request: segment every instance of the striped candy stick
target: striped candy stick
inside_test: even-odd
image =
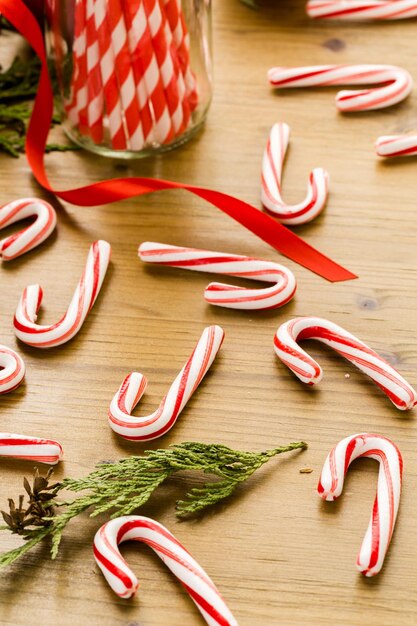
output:
[[[153,131],[155,140],[161,144],[169,143],[174,135],[174,131],[158,64],[151,41],[151,36],[148,23],[143,4],[143,0],[123,0],[124,9],[128,31],[128,39],[131,57],[139,62],[139,69],[143,74],[143,79],[153,113],[154,126]]]
[[[49,325],[40,325],[36,323],[37,314],[42,302],[43,293],[40,285],[31,285],[24,290],[17,308],[14,319],[15,334],[20,340],[28,345],[40,348],[51,348],[65,343],[74,337],[80,330],[89,312],[93,306],[98,296],[109,264],[111,249],[109,244],[104,241],[96,241],[90,248],[85,268],[66,313],[57,323]]]
[[[63,457],[63,450],[60,443],[53,440],[36,437],[2,432],[0,435],[0,457],[15,458],[15,459],[35,461],[53,465],[57,464]]]
[[[182,545],[164,526],[149,518],[141,516],[124,516],[112,520],[103,525],[96,534],[94,540],[94,558],[110,586],[116,594],[122,598],[131,598],[137,590],[139,585],[137,578],[121,555],[118,547],[120,543],[130,540],[139,541],[149,545],[179,580],[198,608],[207,624],[211,626],[238,626],[237,622],[229,610],[219,592],[212,581],[205,572]]]
[[[261,188],[261,201],[265,208],[277,217],[284,224],[294,225],[306,223],[312,220],[322,211],[326,204],[328,195],[328,185],[329,177],[327,172],[321,168],[315,168],[310,174],[307,193],[305,200],[296,205],[287,205],[282,198],[282,171],[289,143],[290,127],[284,123],[277,123],[272,127],[264,153],[262,165]]]
[[[375,148],[378,156],[385,157],[391,157],[417,156],[417,135],[400,135],[398,136],[380,136],[376,142]]]
[[[323,500],[332,501],[339,497],[342,492],[346,473],[351,463],[358,458],[372,458],[380,462],[377,493],[368,527],[357,558],[357,569],[367,577],[371,577],[379,573],[383,565],[390,543],[394,529],[399,506],[401,492],[403,463],[401,453],[394,443],[382,435],[364,433],[350,436],[339,442],[330,452],[325,462],[318,486],[318,493]]]
[[[315,339],[329,346],[352,363],[371,378],[375,383],[389,398],[396,407],[401,410],[412,409],[417,402],[417,393],[401,375],[386,361],[367,345],[339,326],[325,319],[314,317],[299,317],[282,324],[278,329],[274,338],[274,349],[279,359],[303,382],[312,385],[319,383],[323,375],[320,365],[303,350],[299,347],[298,342],[307,339]]]
[[[85,0],[76,0],[75,5],[75,19],[74,30],[73,53],[73,72],[71,84],[71,100],[66,106],[69,119],[73,126],[77,128],[81,135],[89,135],[87,109],[88,105],[87,70],[87,48],[86,25],[86,11]]]
[[[147,19],[152,40],[152,44],[155,54],[166,97],[168,108],[173,125],[175,136],[184,130],[184,120],[182,104],[179,93],[174,66],[170,52],[167,45],[165,30],[165,15],[162,11],[158,0],[143,0],[143,5]]]
[[[25,375],[25,364],[22,358],[13,350],[3,345],[0,345],[0,394],[5,394],[17,388],[23,380]]]
[[[124,111],[128,133],[128,137],[131,149],[135,151],[143,148],[145,143],[139,104],[137,97],[136,88],[132,68],[126,28],[121,0],[107,0],[107,16],[112,44],[115,57],[114,71],[119,85],[120,98]]]
[[[119,93],[119,87],[114,69],[115,65],[115,55],[113,49],[107,17],[107,0],[94,0],[94,16],[100,56],[100,67],[103,86],[103,92],[108,125],[111,143],[112,147],[116,150],[127,150],[130,146],[126,136],[124,126],[123,115]]]
[[[190,55],[190,38],[181,5],[181,0],[162,0],[166,15],[173,37],[174,44],[176,48],[180,65],[186,85],[186,89],[188,102],[192,112],[198,105],[198,90],[196,78],[191,68]]]
[[[138,372],[133,372],[125,378],[110,405],[108,416],[109,424],[112,430],[126,439],[136,441],[148,441],[163,436],[173,427],[180,414],[211,366],[222,344],[224,337],[224,331],[218,326],[210,326],[205,329],[187,362],[177,376],[157,410],[149,416],[139,418],[130,415],[132,411],[144,393],[147,383],[146,378]]]
[[[283,67],[276,67],[269,70],[268,77],[271,85],[280,89],[287,88],[310,87],[340,85],[355,85],[382,84],[383,86],[358,90],[348,90],[340,91],[336,97],[336,104],[339,111],[348,112],[374,110],[392,106],[404,100],[411,92],[413,85],[413,80],[410,74],[404,69],[396,66],[386,65],[367,65],[329,65],[291,68]]]
[[[15,223],[16,222],[31,217],[36,217],[35,221],[31,224],[18,232],[0,241],[0,258],[4,261],[9,261],[22,255],[36,247],[48,238],[55,228],[56,224],[56,213],[52,206],[44,200],[33,198],[24,198],[6,204],[0,207],[0,230]]]
[[[310,0],[307,4],[307,12],[309,16],[315,19],[340,20],[350,21],[391,20],[399,20],[412,18],[417,16],[417,4],[416,0]]]
[[[95,14],[94,0],[86,0],[86,28],[87,50],[87,73],[88,104],[87,109],[89,132],[94,143],[99,144],[103,142],[103,110],[104,106],[103,91],[103,87],[100,68],[100,54],[94,12]]]
[[[274,283],[272,287],[261,289],[249,289],[221,283],[211,283],[206,287],[204,295],[206,301],[213,305],[236,309],[255,310],[262,310],[276,308],[284,305],[293,298],[297,287],[295,277],[290,270],[279,264],[243,256],[197,249],[173,246],[151,242],[143,242],[139,248],[139,258],[145,262],[202,272],[217,273],[249,279]]]

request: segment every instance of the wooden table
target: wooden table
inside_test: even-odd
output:
[[[56,469],[56,477],[85,475],[97,462],[187,440],[222,443],[242,449],[260,450],[304,438],[309,444],[308,451],[273,460],[228,501],[194,522],[176,522],[173,505],[191,482],[186,476],[161,491],[140,513],[157,518],[174,532],[212,576],[241,626],[365,624],[393,626],[417,624],[417,527],[414,498],[417,487],[416,418],[399,413],[369,379],[317,342],[305,345],[325,367],[325,379],[317,389],[306,388],[273,356],[272,341],[276,326],[295,315],[320,315],[342,325],[385,355],[412,382],[417,383],[417,338],[416,163],[415,159],[386,163],[377,160],[372,144],[380,134],[417,129],[417,94],[397,107],[373,113],[340,116],[334,108],[334,89],[272,93],[264,77],[269,66],[368,62],[402,64],[417,76],[416,23],[349,25],[311,23],[304,15],[303,2],[264,0],[260,12],[252,12],[235,0],[214,2],[215,97],[205,130],[189,144],[165,157],[128,163],[102,159],[79,153],[47,156],[48,171],[57,187],[67,188],[103,177],[138,174],[185,180],[229,192],[259,206],[260,162],[269,127],[283,119],[293,128],[292,141],[284,182],[286,199],[293,201],[304,195],[308,172],[315,166],[325,167],[331,173],[331,197],[326,211],[316,222],[296,229],[302,237],[361,276],[358,280],[333,285],[288,261],[298,278],[297,299],[278,312],[253,314],[210,308],[201,297],[208,276],[173,269],[147,268],[138,261],[135,248],[146,239],[283,260],[273,250],[224,215],[185,192],[160,193],[145,198],[97,208],[78,208],[53,201],[59,216],[58,233],[34,253],[1,267],[0,342],[19,349],[27,364],[26,384],[1,399],[2,430],[57,438],[65,448],[65,461]],[[51,563],[45,545],[0,574],[1,624],[99,624],[103,626],[192,626],[203,621],[184,591],[151,551],[131,544],[123,549],[142,584],[140,594],[130,602],[116,599],[93,562],[91,547],[93,534],[103,519],[81,518],[70,525],[57,560]],[[377,482],[377,463],[361,460],[351,469],[342,500],[324,505],[314,492],[326,453],[343,437],[360,431],[379,432],[393,439],[404,453],[405,477],[399,520],[382,575],[366,580],[355,569],[356,555],[369,519]],[[164,439],[145,445],[128,444],[112,434],[107,425],[107,405],[125,374],[139,368],[151,381],[139,411],[145,415],[155,408],[206,324],[219,323],[228,335],[220,356],[174,428]],[[39,281],[45,294],[41,320],[54,321],[64,311],[81,272],[89,244],[98,237],[112,242],[112,265],[100,298],[75,341],[46,353],[17,344],[10,322],[23,286]],[[41,193],[24,158],[0,157],[1,202]],[[21,492],[22,477],[31,473],[32,464],[2,460],[1,503]],[[18,538],[1,534],[2,551],[18,544]],[[302,467],[312,467],[312,474],[299,474]],[[3,54],[9,42],[2,37]]]

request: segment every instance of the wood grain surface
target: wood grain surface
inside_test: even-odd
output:
[[[300,235],[359,275],[357,280],[333,285],[288,261],[299,282],[297,298],[280,311],[261,313],[235,312],[207,306],[202,296],[208,276],[174,269],[145,267],[137,258],[138,243],[148,240],[251,255],[283,262],[277,253],[220,212],[185,192],[166,192],[109,206],[78,208],[47,197],[35,183],[25,160],[0,156],[1,203],[32,194],[52,200],[60,218],[56,234],[38,250],[0,267],[0,342],[18,349],[27,363],[27,380],[18,390],[1,398],[1,430],[56,438],[65,446],[65,461],[56,469],[56,477],[85,475],[99,462],[187,440],[218,442],[243,449],[260,450],[304,438],[310,445],[307,451],[272,460],[231,499],[193,522],[177,522],[173,503],[197,477],[182,477],[163,489],[140,512],[164,522],[213,578],[241,626],[365,624],[376,626],[417,624],[417,529],[415,495],[417,488],[417,431],[415,415],[398,412],[372,382],[332,352],[311,341],[305,345],[324,367],[326,377],[317,389],[305,388],[273,355],[273,335],[278,325],[295,315],[319,315],[340,324],[386,356],[411,383],[417,384],[417,339],[416,158],[388,163],[376,159],[372,144],[379,135],[417,129],[417,91],[402,104],[380,112],[346,115],[336,113],[333,88],[273,93],[266,82],[266,70],[272,65],[303,65],[327,63],[389,63],[403,65],[417,77],[416,21],[363,25],[311,23],[305,15],[302,0],[264,0],[256,13],[234,0],[216,0],[214,9],[215,95],[205,130],[187,145],[163,157],[126,163],[103,159],[83,153],[49,154],[46,167],[57,188],[67,188],[106,177],[141,174],[200,184],[234,194],[260,207],[260,162],[269,128],[275,121],[287,121],[293,132],[284,179],[285,197],[292,202],[304,196],[308,173],[315,166],[325,167],[331,174],[331,194],[327,210],[313,223],[296,229]],[[122,549],[142,583],[136,599],[120,601],[108,587],[92,558],[92,536],[103,519],[82,518],[71,523],[56,561],[51,562],[45,545],[0,574],[0,623],[5,624],[99,624],[103,626],[194,626],[203,622],[190,599],[154,554],[143,546],[127,545]],[[355,559],[370,516],[379,467],[372,461],[358,461],[350,471],[343,497],[336,504],[321,503],[315,490],[326,454],[341,438],[359,431],[379,432],[395,440],[405,457],[404,488],[397,526],[383,572],[376,579],[364,579],[355,569]],[[220,356],[171,432],[162,439],[146,445],[125,443],[108,429],[106,415],[109,401],[126,373],[140,369],[151,381],[139,410],[144,416],[156,407],[205,326],[219,323],[227,334]],[[110,241],[113,248],[112,264],[99,298],[79,335],[69,344],[46,352],[28,348],[15,340],[11,320],[23,287],[37,281],[45,288],[41,320],[52,323],[64,312],[81,272],[90,243],[99,237]],[[32,463],[2,460],[1,464],[0,503],[22,492],[22,477],[31,473]],[[0,58],[10,57],[15,38],[0,36]],[[19,540],[4,532],[0,537],[1,551],[18,544]],[[304,466],[314,469],[311,474],[299,474]]]

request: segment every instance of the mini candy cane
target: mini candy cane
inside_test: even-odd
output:
[[[4,457],[35,461],[53,465],[57,464],[63,458],[63,450],[61,444],[56,441],[48,439],[9,433],[0,433],[0,457]]]
[[[381,435],[364,433],[350,436],[339,442],[330,452],[325,462],[318,486],[318,493],[324,500],[333,501],[341,495],[343,488],[345,475],[350,464],[356,459],[362,457],[370,457],[380,462],[377,493],[374,504],[370,521],[357,558],[357,569],[368,578],[380,572],[391,540],[397,516],[401,492],[403,460],[400,451],[392,441]]]
[[[14,351],[6,346],[0,345],[0,395],[11,391],[17,388],[21,383],[25,375],[25,364],[21,357]]]
[[[43,294],[40,285],[31,285],[24,290],[17,308],[14,319],[14,326],[16,335],[20,340],[29,345],[40,348],[48,348],[57,346],[67,342],[77,334],[94,304],[99,293],[109,264],[111,249],[107,242],[99,240],[91,245],[85,268],[66,313],[57,323],[49,325],[40,325],[36,324],[37,313],[41,305]]]
[[[382,87],[357,90],[344,90],[339,92],[336,97],[336,105],[339,110],[345,112],[365,111],[379,109],[391,106],[404,100],[411,92],[413,85],[412,76],[404,69],[396,66],[386,65],[324,65],[318,66],[289,68],[285,67],[276,67],[269,70],[268,77],[271,84],[278,88],[287,88],[310,87],[340,85],[364,85],[382,83]]]
[[[326,203],[328,194],[328,174],[323,168],[317,168],[312,171],[309,179],[307,195],[304,201],[296,205],[291,206],[284,203],[282,196],[281,182],[283,165],[288,147],[290,132],[290,127],[284,123],[276,123],[271,129],[264,155],[262,165],[261,192],[261,201],[265,208],[278,217],[282,223],[292,225],[301,224],[311,221],[322,211]]]
[[[125,378],[110,405],[108,416],[109,424],[112,430],[126,439],[137,441],[148,441],[159,437],[167,433],[174,425],[181,412],[211,366],[220,348],[224,338],[224,330],[218,326],[210,326],[205,329],[191,355],[171,386],[157,410],[149,416],[138,418],[130,415],[144,393],[147,383],[146,377],[137,372],[133,372]]]
[[[416,0],[310,0],[307,4],[307,12],[309,16],[315,19],[339,20],[354,21],[385,20],[398,20],[411,18],[417,16],[417,4]]]
[[[385,157],[392,157],[415,156],[417,155],[417,135],[402,135],[398,136],[383,136],[378,139],[375,146],[378,156]]]
[[[205,572],[175,537],[163,526],[150,518],[132,515],[116,518],[104,524],[97,532],[94,539],[94,556],[95,560],[113,591],[122,598],[131,598],[136,592],[139,585],[137,578],[121,555],[118,546],[122,542],[130,540],[140,541],[150,546],[181,583],[197,606],[207,624],[211,626],[238,626],[237,622],[226,605],[215,585]]]
[[[56,214],[52,206],[48,203],[42,200],[34,198],[24,198],[6,204],[0,207],[0,229],[4,228],[13,224],[18,221],[35,216],[36,220],[30,225],[17,233],[0,241],[0,258],[7,262],[25,253],[39,245],[52,233],[56,225]]]
[[[354,336],[339,326],[325,319],[314,317],[299,317],[285,323],[278,328],[274,340],[274,348],[277,355],[283,363],[289,367],[302,382],[312,385],[319,383],[323,374],[321,367],[317,362],[298,346],[297,341],[305,339],[315,339],[331,347],[370,377],[382,390],[399,410],[411,409],[417,402],[417,393],[400,374],[374,351]]]
[[[139,248],[139,256],[142,261],[202,272],[219,273],[231,276],[274,283],[273,287],[268,287],[264,289],[249,289],[221,283],[211,283],[205,288],[204,297],[207,302],[213,305],[236,309],[255,310],[277,308],[289,302],[294,296],[296,289],[296,281],[292,272],[285,267],[273,262],[259,260],[248,257],[183,247],[179,247],[153,242],[143,242]]]

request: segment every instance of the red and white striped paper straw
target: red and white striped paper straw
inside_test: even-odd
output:
[[[66,105],[67,112],[69,119],[73,125],[78,127],[80,134],[84,135],[88,135],[88,117],[87,113],[88,103],[88,86],[87,54],[86,9],[85,0],[75,0],[75,17],[74,32],[73,55],[73,72],[71,86],[71,99]]]
[[[130,416],[132,411],[144,393],[147,383],[146,379],[141,373],[133,372],[124,379],[118,391],[111,402],[108,415],[109,424],[112,430],[126,439],[137,441],[148,441],[163,436],[173,427],[180,414],[211,366],[222,344],[224,337],[224,330],[218,326],[210,326],[204,330],[191,355],[172,384],[157,410],[150,415],[143,417]]]
[[[318,363],[302,349],[298,346],[298,342],[307,339],[315,339],[329,346],[352,363],[371,378],[382,390],[399,410],[412,409],[417,402],[417,393],[411,386],[390,364],[364,343],[341,327],[328,320],[317,317],[299,317],[282,324],[278,329],[274,338],[274,349],[280,360],[303,382],[312,385],[319,383],[323,375],[322,369]]]
[[[21,220],[32,217],[36,218],[34,222],[25,228],[14,234],[0,241],[0,258],[4,261],[9,261],[18,257],[38,246],[50,236],[55,228],[57,219],[55,211],[51,205],[45,201],[35,198],[23,198],[6,204],[0,207],[0,230]]]
[[[15,458],[13,459],[28,460],[53,465],[57,464],[63,457],[63,449],[59,442],[49,439],[3,432],[0,435],[0,457]]]
[[[25,288],[15,313],[14,324],[16,336],[23,342],[34,347],[43,348],[51,348],[65,343],[74,337],[79,331],[98,296],[107,271],[111,252],[110,244],[100,240],[92,244],[89,251],[85,268],[66,313],[57,323],[49,325],[40,325],[36,323],[37,314],[42,302],[43,293],[40,285],[35,284]]]
[[[213,305],[229,308],[251,310],[261,310],[277,308],[287,303],[294,297],[297,286],[293,273],[286,267],[276,263],[243,256],[176,246],[151,242],[143,242],[139,248],[139,256],[141,260],[149,263],[202,272],[217,273],[236,277],[273,283],[273,286],[262,289],[249,289],[221,283],[211,283],[205,288],[204,297],[207,302]]]
[[[362,64],[364,65],[328,65],[290,68],[286,67],[276,67],[269,70],[268,77],[271,84],[278,89],[342,85],[356,85],[381,84],[382,86],[357,90],[344,90],[339,92],[336,97],[336,105],[340,111],[349,112],[375,110],[395,105],[405,99],[411,92],[413,85],[413,80],[409,72],[402,68],[395,66]]]
[[[417,4],[416,0],[310,0],[307,4],[307,12],[309,16],[315,19],[337,20],[350,21],[366,21],[399,20],[412,18],[417,16]]]
[[[370,521],[357,558],[357,569],[366,576],[370,577],[379,573],[383,565],[390,543],[394,529],[400,501],[403,463],[401,453],[395,444],[384,436],[377,434],[362,433],[347,437],[338,443],[330,452],[323,467],[318,487],[318,493],[323,500],[332,501],[341,495],[343,489],[345,476],[350,465],[356,458],[371,458],[377,460],[380,464],[377,493],[373,507]]]
[[[95,14],[94,0],[86,0],[86,17],[87,21],[86,26],[87,48],[87,78],[88,100],[87,113],[88,117],[89,133],[95,144],[101,144],[103,140],[103,108],[104,104],[103,89],[100,67],[100,54],[94,12]]]
[[[0,394],[5,394],[17,388],[23,380],[25,375],[25,364],[22,358],[13,350],[3,345],[0,345]]]
[[[135,594],[139,585],[137,578],[121,555],[118,547],[121,542],[132,540],[148,544],[181,583],[196,605],[206,623],[212,626],[238,626],[237,622],[226,605],[215,585],[205,572],[184,547],[164,526],[149,518],[141,516],[124,516],[112,520],[103,525],[96,534],[94,540],[94,554],[95,560],[113,591],[122,598],[129,598]]]
[[[283,201],[281,184],[283,167],[289,143],[290,127],[284,123],[275,123],[271,129],[263,157],[261,183],[261,201],[265,208],[279,219],[283,224],[294,225],[307,223],[319,215],[327,203],[329,175],[323,168],[315,168],[310,174],[308,184],[307,195],[303,201],[295,205],[288,205]]]

